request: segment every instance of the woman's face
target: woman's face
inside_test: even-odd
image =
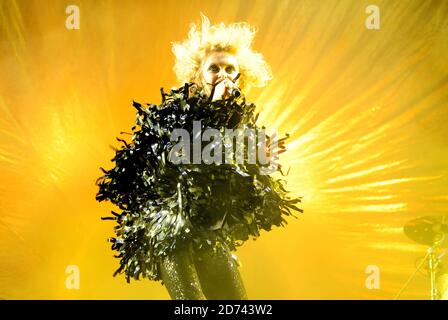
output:
[[[239,68],[237,60],[235,56],[229,53],[222,51],[214,51],[207,57],[202,67],[202,76],[206,84],[214,85],[216,81],[226,78],[233,80],[237,76],[239,72]]]

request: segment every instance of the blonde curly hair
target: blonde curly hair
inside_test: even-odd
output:
[[[175,63],[173,69],[177,78],[181,86],[186,82],[194,82],[202,85],[201,70],[202,65],[209,54],[215,51],[224,51],[229,53],[235,55],[239,65],[241,75],[239,79],[239,87],[243,90],[247,90],[252,87],[264,87],[268,81],[272,79],[272,74],[270,66],[266,62],[262,54],[254,52],[250,47],[254,36],[257,31],[246,22],[232,23],[227,26],[222,22],[216,25],[210,26],[210,20],[201,12],[202,20],[201,30],[196,24],[192,23],[187,39],[180,43],[172,42],[172,51],[175,56]]]

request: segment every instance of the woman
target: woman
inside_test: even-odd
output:
[[[254,86],[263,86],[271,77],[270,69],[260,54],[254,52],[249,48],[255,32],[245,23],[237,23],[227,26],[222,23],[211,27],[208,19],[202,15],[202,26],[200,32],[194,24],[186,41],[173,44],[173,52],[176,58],[174,69],[181,86],[165,94],[162,88],[162,105],[145,107],[133,102],[138,111],[134,134],[130,144],[120,139],[124,144],[113,159],[116,165],[97,180],[99,191],[96,197],[98,201],[108,200],[119,206],[123,211],[105,219],[117,220],[116,238],[111,238],[112,249],[119,251],[120,267],[115,274],[124,272],[128,279],[142,276],[154,280],[163,280],[172,299],[248,299],[239,271],[236,257],[230,253],[250,237],[257,238],[261,229],[270,230],[273,225],[279,226],[286,222],[283,216],[291,214],[291,210],[302,211],[294,205],[301,199],[288,197],[281,181],[260,172],[264,165],[247,163],[235,164],[174,163],[168,160],[174,148],[170,135],[174,129],[182,128],[190,132],[195,121],[201,120],[201,130],[211,128],[223,132],[227,128],[235,128],[244,125],[257,130],[254,104],[246,105],[242,91]],[[268,144],[268,159],[275,152],[283,152],[285,139],[280,139],[279,151]]]

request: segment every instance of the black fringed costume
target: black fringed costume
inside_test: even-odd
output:
[[[174,249],[189,243],[195,247],[210,246],[215,250],[224,244],[233,251],[250,237],[258,238],[261,229],[270,230],[273,225],[280,226],[286,223],[284,216],[293,215],[290,210],[303,211],[295,205],[301,199],[288,197],[282,180],[260,174],[260,164],[174,164],[168,160],[169,151],[175,143],[170,141],[171,130],[182,127],[191,132],[193,120],[201,120],[202,129],[215,128],[223,132],[224,128],[235,128],[243,124],[256,129],[255,104],[246,104],[244,97],[218,100],[213,102],[192,83],[166,94],[162,91],[162,105],[144,105],[134,102],[137,113],[131,142],[116,138],[124,144],[114,157],[115,167],[108,171],[101,168],[105,174],[97,180],[99,190],[96,196],[97,201],[109,200],[121,209],[121,213],[112,212],[113,216],[104,218],[116,220],[118,224],[115,228],[116,237],[108,239],[112,242],[112,249],[119,252],[120,266],[114,275],[125,272],[128,283],[131,277],[137,280],[140,276],[155,280],[161,280],[159,263],[160,259]]]

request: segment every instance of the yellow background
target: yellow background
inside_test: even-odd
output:
[[[169,299],[166,289],[158,283],[146,280],[127,284],[124,277],[111,277],[118,264],[105,238],[113,235],[113,222],[99,220],[114,207],[95,201],[95,179],[101,175],[100,166],[110,168],[114,151],[108,145],[120,146],[115,138],[122,131],[129,131],[136,117],[132,101],[160,103],[160,87],[170,88],[175,85],[171,42],[185,39],[191,22],[200,22],[200,11],[208,16],[212,23],[246,21],[258,29],[253,48],[262,53],[273,69],[274,79],[267,88],[250,91],[247,98],[259,107],[261,123],[291,134],[286,153],[280,158],[285,167],[289,167],[288,188],[303,197],[305,213],[298,219],[290,218],[287,227],[263,233],[257,241],[249,241],[236,252],[242,263],[241,271],[250,299],[392,299],[414,269],[415,262],[424,255],[426,247],[412,242],[403,235],[402,226],[410,219],[421,216],[447,214],[448,98],[448,1],[434,1],[293,0],[235,1],[25,1],[1,0],[0,8],[0,298],[81,299]],[[428,299],[428,280],[419,273],[402,298]],[[378,5],[381,11],[381,30],[365,29],[366,7],[371,4]],[[81,30],[67,30],[65,7],[71,4],[80,6]],[[67,265],[80,266],[80,290],[68,290],[65,285]],[[367,265],[380,267],[380,289],[370,290],[365,287]]]

